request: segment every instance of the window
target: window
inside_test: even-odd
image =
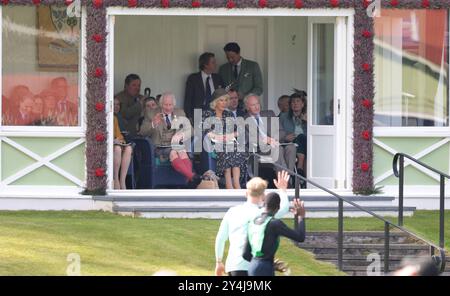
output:
[[[375,113],[374,126],[449,126],[448,91],[449,74],[448,63],[449,54],[448,49],[448,10],[401,10],[381,9],[381,16],[375,19]]]
[[[67,6],[63,5],[17,6],[3,6],[2,13],[2,125],[11,126],[80,126],[79,71],[81,17],[67,15]]]

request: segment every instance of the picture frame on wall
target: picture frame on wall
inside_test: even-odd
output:
[[[53,5],[46,6],[42,5],[37,8],[37,27],[39,31],[37,39],[38,70],[42,71],[65,72],[78,72],[80,35],[80,18],[73,16],[69,17],[67,14],[67,6]]]

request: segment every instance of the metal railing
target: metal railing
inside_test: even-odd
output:
[[[409,155],[402,153],[396,153],[393,159],[393,168],[394,174],[399,180],[399,206],[398,225],[403,226],[403,220],[404,186],[404,176],[405,158],[406,158],[424,167],[440,176],[440,196],[439,219],[439,247],[443,249],[445,247],[444,228],[445,206],[445,178],[450,179],[450,176],[420,161]],[[397,167],[397,163],[399,163],[399,170]]]
[[[295,199],[300,199],[300,180],[310,184],[330,194],[338,199],[338,233],[337,244],[338,268],[341,272],[343,269],[343,252],[344,248],[343,244],[344,232],[344,202],[358,209],[383,222],[384,224],[384,271],[385,273],[389,272],[390,244],[390,227],[395,228],[427,244],[430,248],[430,255],[433,259],[442,273],[445,269],[445,264],[446,262],[444,246],[438,246],[431,242],[421,237],[400,225],[398,225],[363,207],[316,183],[279,164],[273,162],[270,164],[288,172],[290,175],[295,177]],[[257,177],[259,169],[259,163],[258,158],[263,159],[267,157],[256,153],[252,153],[255,158],[253,162],[253,172]],[[439,253],[439,257],[434,256],[436,249]]]

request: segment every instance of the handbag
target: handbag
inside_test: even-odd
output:
[[[202,180],[198,186],[197,185],[197,189],[219,189],[219,188],[217,180]]]

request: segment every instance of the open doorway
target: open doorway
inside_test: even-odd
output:
[[[307,175],[316,176],[316,181],[330,188],[347,186],[344,181],[340,183],[336,179],[347,179],[347,163],[346,136],[336,137],[336,132],[345,133],[347,116],[344,108],[349,97],[347,92],[347,47],[341,37],[347,34],[346,29],[348,25],[346,17],[340,17],[344,24],[339,24],[335,16],[324,19],[325,34],[314,33],[318,27],[310,24],[318,24],[324,20],[303,16],[202,16],[178,15],[174,16],[154,15],[118,15],[110,17],[113,36],[110,40],[110,52],[113,88],[108,93],[115,94],[123,90],[125,77],[132,72],[140,75],[142,95],[147,87],[151,90],[150,96],[155,96],[169,90],[175,95],[177,106],[183,108],[185,95],[186,79],[191,73],[198,72],[198,57],[203,52],[213,52],[219,66],[227,62],[223,47],[228,42],[234,41],[240,45],[242,57],[257,62],[261,69],[263,80],[262,109],[271,110],[278,115],[280,111],[277,102],[282,95],[291,95],[295,89],[305,91],[308,95],[307,111],[308,127],[314,137],[308,136],[308,149],[312,154],[306,158]],[[323,118],[331,118],[330,123],[323,125],[322,121],[312,121],[318,111]],[[312,55],[311,50],[317,50],[322,46],[330,47],[320,55]],[[326,163],[315,164],[325,152]],[[327,91],[327,96],[320,95],[317,90]],[[338,51],[337,42],[341,42],[342,51]],[[341,153],[342,157],[338,161],[335,153]],[[342,69],[338,72],[346,75],[336,75],[338,67]],[[327,59],[331,49],[332,59]],[[311,63],[314,58],[317,63]]]

